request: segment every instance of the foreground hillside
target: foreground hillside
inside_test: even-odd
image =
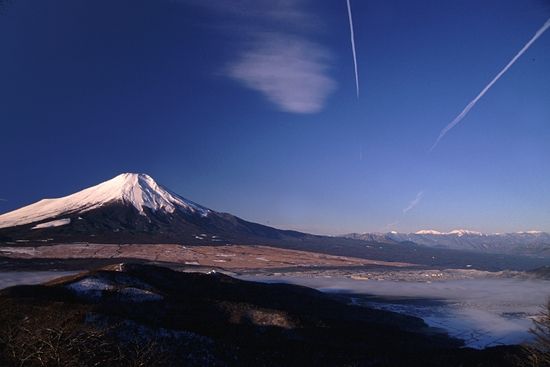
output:
[[[45,285],[11,287],[0,292],[0,364],[7,366],[89,366],[98,365],[121,366],[295,366],[315,365],[338,366],[460,366],[512,366],[519,350],[512,347],[480,351],[458,348],[461,343],[427,327],[421,319],[345,304],[342,300],[311,289],[292,285],[254,283],[239,280],[220,274],[182,273],[158,267],[135,265],[115,265],[99,270],[55,281]]]

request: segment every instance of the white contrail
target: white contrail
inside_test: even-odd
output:
[[[433,145],[430,150],[431,151],[436,147],[439,142],[445,135],[445,134],[460,122],[484,95],[508,70],[527,50],[544,32],[550,28],[550,18],[545,23],[536,33],[531,39],[516,55],[497,75],[479,94],[475,99],[471,101],[457,117],[443,129]]]
[[[411,201],[407,207],[402,210],[403,214],[407,213],[409,211],[419,204],[423,197],[424,193],[425,192],[421,191],[419,192],[418,192],[414,200]]]
[[[354,65],[355,75],[356,90],[357,98],[359,98],[359,86],[358,69],[357,62],[355,45],[354,32],[352,16],[350,1],[351,0],[347,0],[348,18],[349,16],[350,32],[352,49]]]

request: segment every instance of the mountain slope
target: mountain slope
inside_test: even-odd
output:
[[[149,175],[125,173],[105,182],[65,197],[54,199],[46,199],[0,216],[0,240],[26,242],[77,242],[136,243],[152,243],[163,242],[190,243],[248,241],[256,241],[267,238],[278,239],[304,236],[298,232],[280,230],[246,221],[232,215],[214,211],[199,205],[172,192],[158,184]]]
[[[68,196],[56,199],[43,199],[38,202],[0,216],[0,228],[18,226],[64,215],[68,216],[75,213],[82,213],[114,203],[125,204],[134,207],[141,215],[146,215],[145,208],[155,211],[161,211],[172,214],[176,209],[207,216],[210,211],[205,208],[179,196],[158,185],[151,177],[145,174],[124,173],[112,179]]]
[[[354,239],[314,235],[294,231],[282,230],[247,221],[233,215],[212,210],[186,199],[157,184],[151,177],[143,174],[122,174],[110,180],[68,196],[56,199],[46,199],[6,214],[0,215],[0,254],[2,246],[34,246],[80,242],[100,244],[152,244],[215,245],[237,244],[266,245],[281,248],[376,260],[406,262],[432,266],[457,267],[470,267],[489,270],[508,269],[528,269],[548,265],[544,259],[485,254],[431,247],[397,241],[375,236],[365,239]]]

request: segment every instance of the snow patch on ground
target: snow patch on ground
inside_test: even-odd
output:
[[[47,222],[38,224],[31,228],[32,230],[37,229],[55,227],[66,225],[70,223],[72,219],[68,218],[64,218],[66,219],[61,219]]]
[[[1,248],[0,249],[0,253],[3,254],[23,254],[33,256],[36,254],[36,249],[33,247],[3,247]]]
[[[101,296],[103,291],[112,290],[114,289],[114,285],[110,283],[105,279],[88,277],[67,285],[67,287],[78,294],[92,297],[97,298]]]
[[[104,292],[108,292],[112,295],[116,295],[124,300],[132,302],[141,302],[163,300],[162,296],[154,292],[150,286],[138,280],[127,277],[121,277],[120,279],[112,280],[101,277],[87,277],[67,285],[67,287],[78,294],[85,297],[98,298],[103,296]]]
[[[130,300],[135,302],[154,301],[162,300],[163,298],[162,296],[151,291],[141,289],[132,287],[127,287],[119,290],[118,293],[122,296]]]

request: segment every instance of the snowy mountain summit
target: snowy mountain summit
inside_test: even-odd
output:
[[[459,237],[467,235],[478,236],[483,236],[484,234],[480,232],[464,229],[457,229],[449,232],[442,232],[434,230],[420,230],[414,233],[416,235],[450,235],[459,236]]]
[[[45,199],[6,214],[0,216],[0,228],[16,226],[37,222],[45,219],[78,213],[82,213],[114,203],[119,203],[133,206],[142,215],[146,215],[145,207],[155,212],[159,211],[167,213],[173,213],[177,210],[207,216],[210,210],[181,197],[156,183],[153,178],[145,174],[123,173],[107,181],[65,197],[52,199]]]
[[[0,244],[35,243],[35,244],[84,242],[89,243],[115,243],[120,244],[135,243],[148,244],[161,243],[178,244],[265,243],[284,240],[302,239],[306,235],[298,232],[281,230],[244,220],[228,213],[223,213],[212,210],[188,200],[157,183],[153,178],[145,174],[124,173],[104,182],[67,196],[54,199],[45,199],[0,216]]]
[[[119,200],[126,203],[132,204],[143,215],[145,206],[154,211],[163,211],[171,213],[178,209],[207,216],[210,210],[180,196],[157,184],[153,178],[146,174],[124,173],[110,180],[83,191],[89,190],[92,195],[90,199],[97,202],[106,202]]]

